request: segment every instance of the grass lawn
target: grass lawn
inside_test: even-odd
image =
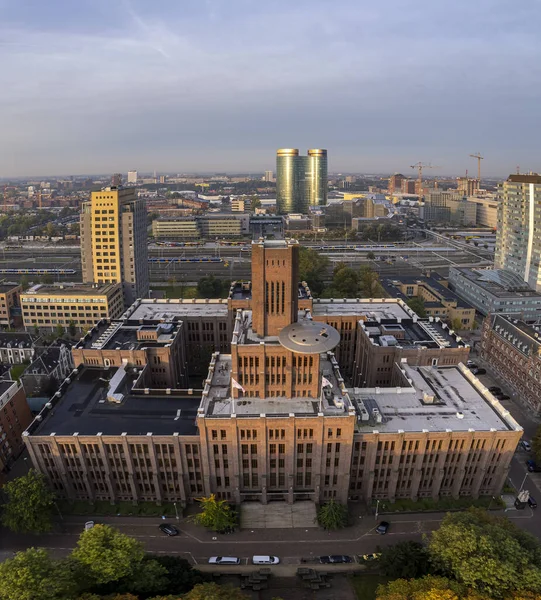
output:
[[[163,291],[165,293],[165,297],[171,299],[184,298],[186,299],[197,298],[197,288],[194,286],[185,286],[178,284],[164,287],[162,286],[152,286],[152,289],[157,290]]]
[[[386,584],[389,580],[389,578],[376,574],[360,574],[352,577],[350,581],[355,591],[358,600],[375,600],[377,587],[381,584]]]
[[[379,506],[380,513],[387,513],[409,511],[413,512],[432,511],[463,510],[472,507],[498,509],[504,506],[503,500],[496,496],[494,500],[491,496],[483,496],[476,499],[469,497],[461,497],[457,499],[450,497],[444,497],[437,500],[430,498],[424,498],[417,501],[413,501],[408,499],[398,499],[393,503],[386,501],[380,501]]]

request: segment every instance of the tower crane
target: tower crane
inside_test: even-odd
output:
[[[477,159],[478,163],[478,184],[480,188],[481,178],[481,162],[484,158],[479,152],[476,154],[470,154],[469,156]]]
[[[422,175],[423,169],[430,168],[441,168],[430,164],[426,164],[421,162],[419,162],[411,166],[412,169],[417,169],[418,171],[418,181],[417,185],[419,197],[421,195],[422,191]]]

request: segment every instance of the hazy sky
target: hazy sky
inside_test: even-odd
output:
[[[529,0],[273,0],[0,0],[0,176],[110,172],[132,169],[173,171],[216,170],[253,171],[274,168],[277,147],[323,147],[329,150],[329,168],[334,171],[412,171],[408,166],[420,160],[442,166],[432,174],[476,172],[476,161],[467,155],[480,151],[486,156],[483,167],[485,174],[506,175],[520,165],[522,170],[541,170],[541,1]]]

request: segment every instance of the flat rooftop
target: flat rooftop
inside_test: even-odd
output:
[[[77,296],[92,295],[108,295],[113,289],[121,284],[107,284],[100,286],[96,286],[92,284],[66,283],[57,285],[47,285],[39,284],[35,285],[23,292],[24,295],[49,295],[68,296],[73,295]]]
[[[0,284],[0,293],[6,293],[14,289],[15,288],[20,286],[20,284],[16,283],[12,283],[14,284]]]
[[[432,367],[412,367],[406,364],[401,364],[405,377],[411,381],[411,387],[393,388],[357,388],[349,391],[354,401],[361,401],[357,408],[363,404],[370,415],[375,407],[381,415],[381,422],[358,420],[359,430],[377,430],[381,432],[396,432],[401,429],[406,432],[439,431],[496,431],[521,430],[520,426],[479,380],[462,364],[457,367],[436,368]]]
[[[146,435],[150,433],[157,435],[193,435],[197,434],[196,415],[200,399],[200,395],[182,397],[165,395],[161,396],[131,395],[128,388],[133,382],[135,375],[126,382],[124,400],[119,404],[107,400],[109,381],[115,373],[116,369],[108,369],[84,367],[77,376],[67,387],[65,392],[50,411],[45,407],[43,420],[30,435],[72,435],[76,433],[83,435],[95,435],[101,432],[104,435]]]
[[[411,319],[415,314],[405,303],[392,299],[388,301],[372,301],[369,299],[313,299],[312,313],[314,318],[318,316],[335,316],[339,315],[350,316],[365,316],[377,321],[389,321],[399,319]]]
[[[383,279],[381,283],[386,291],[391,295],[406,301],[409,297],[403,293],[398,286],[403,285],[419,285],[428,288],[440,297],[440,300],[431,302],[425,302],[426,307],[431,305],[435,307],[443,305],[440,301],[457,302],[457,307],[467,309],[474,309],[471,305],[462,300],[457,294],[450,290],[434,277],[414,276],[394,276]]]
[[[227,299],[196,300],[192,299],[139,299],[123,314],[122,318],[128,318],[132,321],[139,320],[149,320],[169,322],[178,319],[190,317],[195,318],[203,316],[213,316],[226,318],[228,313]]]
[[[181,322],[165,323],[146,321],[142,324],[138,321],[108,321],[101,321],[96,325],[77,343],[76,348],[108,350],[114,349],[118,350],[125,349],[130,349],[134,350],[142,348],[161,346],[165,346],[172,343],[182,324]],[[138,339],[138,331],[154,332],[159,329],[157,339]]]
[[[455,335],[451,335],[448,328],[443,326],[439,320],[433,319],[418,320],[408,319],[393,323],[392,322],[382,323],[370,321],[363,321],[362,326],[374,345],[385,346],[415,347],[438,348],[454,348],[466,346],[464,342],[458,339]]]
[[[452,267],[452,269],[490,294],[498,298],[516,298],[539,299],[541,302],[541,294],[530,288],[526,282],[518,275],[508,270],[502,269],[481,269]]]
[[[348,416],[348,409],[351,405],[348,396],[341,393],[338,380],[331,361],[323,354],[321,359],[322,375],[331,381],[333,394],[331,398],[324,397],[320,402],[320,398],[297,397],[289,398],[271,397],[267,398],[251,397],[233,399],[231,393],[231,355],[219,354],[212,373],[211,381],[203,396],[201,406],[207,418],[225,418],[235,414],[239,417],[258,417],[264,414],[287,417],[291,414],[299,416],[316,416],[321,412],[328,416]]]

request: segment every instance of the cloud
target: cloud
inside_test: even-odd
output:
[[[541,15],[539,4],[529,1],[518,6],[505,0],[458,0],[451,5],[420,0],[381,0],[378,4],[346,0],[330,3],[320,0],[285,1],[217,0],[195,1],[85,0],[75,3],[51,0],[48,14],[28,10],[35,0],[20,0],[4,15],[0,4],[0,58],[4,85],[0,97],[0,153],[8,155],[0,174],[114,171],[131,165],[143,169],[262,169],[272,164],[276,146],[327,146],[335,169],[396,170],[418,160],[437,160],[450,172],[463,171],[469,152],[478,149],[497,158],[491,163],[495,173],[526,159],[535,146],[519,132],[538,123],[541,42],[535,26]]]

